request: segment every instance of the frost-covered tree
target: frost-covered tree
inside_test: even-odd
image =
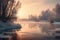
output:
[[[0,21],[5,22],[10,22],[16,19],[16,14],[19,7],[20,9],[21,4],[20,1],[14,0],[0,0]]]
[[[42,20],[52,20],[53,19],[54,21],[55,17],[55,14],[52,10],[51,12],[49,9],[45,11],[42,11],[42,16],[39,16],[39,19]]]
[[[59,22],[60,22],[60,4],[56,4],[55,8],[53,10],[56,14],[56,19],[55,20]]]
[[[20,9],[21,5],[21,4],[19,0],[0,0],[0,33],[9,32],[13,30],[16,30],[21,29],[21,25],[19,23],[18,25],[14,23],[10,23],[13,22],[15,19],[16,21],[16,14],[19,7]]]

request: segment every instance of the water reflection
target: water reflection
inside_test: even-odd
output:
[[[53,30],[57,27],[55,26],[60,26],[60,25],[52,24],[51,24],[48,22],[24,22],[19,24],[23,25],[22,26],[22,27],[21,31],[17,32],[19,40],[45,40],[46,36],[52,36],[53,34],[51,33],[54,33],[49,31],[49,30]]]

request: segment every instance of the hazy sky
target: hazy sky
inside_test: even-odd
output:
[[[19,18],[28,18],[28,16],[32,14],[33,15],[37,16],[42,13],[40,12],[43,10],[49,9],[47,8],[51,9],[55,7],[54,6],[58,3],[60,3],[60,0],[20,0],[21,4],[21,8],[19,9],[18,14],[17,14]]]

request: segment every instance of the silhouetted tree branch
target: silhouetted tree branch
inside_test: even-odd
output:
[[[16,19],[16,14],[19,7],[20,9],[21,4],[19,0],[16,4],[15,1],[16,0],[0,0],[0,21],[7,22],[8,20],[8,22],[12,21]]]

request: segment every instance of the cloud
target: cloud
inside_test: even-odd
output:
[[[48,4],[53,4],[60,3],[60,0],[45,0],[45,3]]]
[[[31,14],[35,15],[39,15],[40,14],[42,10],[50,9],[55,8],[53,7],[57,4],[55,3],[60,3],[60,0],[20,0],[22,5],[21,4],[21,8],[20,11],[22,12],[18,12],[23,14],[21,15],[25,14],[25,13],[29,15],[24,16],[26,15],[23,16],[25,17],[30,15]],[[38,13],[39,14],[37,14],[37,13]]]
[[[37,3],[41,3],[45,0],[21,0],[22,3],[27,4]]]
[[[60,0],[22,0],[20,1],[26,4],[29,3],[27,4],[32,3],[42,3],[51,4],[56,3],[60,3]]]

